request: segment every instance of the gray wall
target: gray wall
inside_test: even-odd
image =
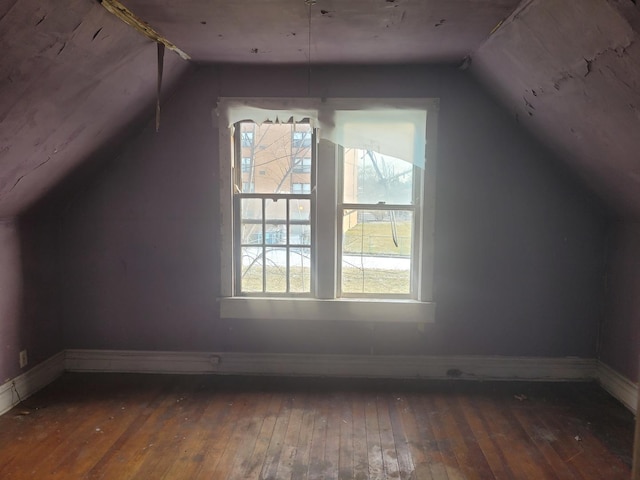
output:
[[[9,220],[0,221],[0,384],[24,372],[63,349],[59,312],[57,256],[56,236],[57,232],[55,220],[43,211],[36,216],[25,215],[19,221]],[[22,370],[19,365],[19,352],[25,349],[28,353],[28,365]]]
[[[386,354],[477,354],[594,357],[602,303],[602,256],[606,224],[601,207],[573,178],[466,74],[449,68],[395,67],[314,67],[309,84],[307,68],[226,66],[198,70],[185,81],[163,109],[161,131],[157,135],[150,126],[126,146],[124,153],[75,195],[64,213],[60,235],[62,274],[61,295],[65,348],[83,348]],[[371,325],[348,322],[223,321],[218,318],[216,299],[219,289],[218,132],[211,115],[217,96],[307,96],[413,97],[440,97],[435,260],[435,294],[438,322],[420,333],[414,325],[390,323]]]
[[[612,226],[609,241],[607,279],[607,306],[602,329],[602,337],[601,360],[633,381],[639,381],[638,365],[640,358],[640,223],[620,221]]]
[[[0,366],[0,384],[13,377],[19,373],[18,355],[22,344],[20,326],[22,291],[22,277],[18,229],[12,221],[1,221],[0,226]]]

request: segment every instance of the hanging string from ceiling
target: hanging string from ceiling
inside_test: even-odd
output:
[[[117,0],[98,0],[99,3],[109,12],[153,41],[157,44],[157,90],[156,117],[155,128],[158,133],[160,125],[160,101],[164,59],[165,47],[176,53],[184,60],[190,60],[190,56],[157,32],[146,22],[139,17]]]
[[[161,97],[161,89],[163,73],[163,67],[165,47],[166,46],[162,43],[157,42],[157,92],[156,115],[156,132],[158,132],[160,127],[160,115],[161,107],[160,103]]]
[[[307,95],[310,96],[311,92],[311,35],[312,37],[311,30],[312,6],[316,5],[316,0],[305,0],[305,4],[307,5],[308,9],[308,46],[307,59],[308,67],[307,90]]]

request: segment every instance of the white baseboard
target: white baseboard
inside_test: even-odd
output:
[[[65,359],[64,352],[60,352],[37,365],[23,374],[1,385],[0,386],[0,415],[6,412],[20,402],[46,386],[63,374],[65,367]]]
[[[138,351],[118,350],[65,350],[65,370],[72,372],[100,372],[133,373],[178,374],[191,374],[214,373],[218,372],[215,364],[217,356],[211,353],[201,352]]]
[[[638,386],[628,379],[600,361],[573,357],[557,358],[483,356],[370,356],[348,355],[237,353],[223,352],[179,352],[100,350],[67,350],[57,354],[16,378],[0,386],[0,415],[18,403],[58,378],[64,371],[79,372],[147,373],[162,374],[233,374],[389,378],[457,379],[468,380],[578,381],[597,379],[604,389],[635,413],[638,400]]]
[[[65,367],[67,371],[151,373],[200,373],[352,377],[498,380],[561,381],[591,380],[595,378],[597,361],[572,357],[560,358],[472,356],[372,356],[350,355],[234,353],[124,351],[93,350],[66,350]]]
[[[597,378],[601,386],[613,396],[626,406],[630,410],[635,414],[638,406],[638,385],[600,361],[599,360],[597,368]]]

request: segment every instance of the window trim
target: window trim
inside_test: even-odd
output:
[[[334,248],[332,252],[316,252],[315,262],[328,262],[335,268],[323,268],[321,272],[314,268],[315,298],[282,297],[278,298],[234,297],[233,222],[233,169],[235,160],[233,129],[224,125],[219,125],[220,252],[220,314],[222,318],[278,318],[385,321],[389,322],[406,321],[422,323],[435,322],[435,304],[433,300],[433,279],[436,157],[437,149],[437,120],[440,100],[433,98],[398,99],[398,105],[427,109],[426,154],[427,160],[423,174],[418,176],[422,182],[422,206],[415,218],[414,246],[420,246],[415,252],[420,268],[416,273],[416,298],[403,300],[336,297],[337,222],[332,222],[332,229],[316,229],[316,237],[332,237]],[[320,140],[317,145],[319,158],[333,157],[333,172],[325,165],[316,171],[318,176],[333,175],[334,191],[313,192],[318,195],[316,202],[318,210],[317,215],[332,214],[334,219],[337,212],[337,146],[326,140]],[[350,108],[365,107],[371,103],[383,101],[394,105],[394,99],[364,99],[331,99],[336,106],[343,104]],[[289,108],[296,99],[281,98],[283,109]],[[387,312],[380,304],[391,305],[392,319]],[[279,99],[268,98],[264,100],[271,104]],[[323,201],[323,197],[332,197],[333,201]]]

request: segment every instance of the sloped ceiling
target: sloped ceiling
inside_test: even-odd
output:
[[[133,119],[140,115],[151,117],[156,93],[156,48],[154,44],[110,14],[97,2],[89,0],[40,1],[36,0],[0,1],[0,218],[14,216],[40,197],[75,167],[116,136],[122,137]],[[174,54],[165,56],[165,85],[170,86],[189,65]]]
[[[622,216],[640,219],[640,44],[639,40],[640,12],[635,0],[586,0],[574,1],[526,0],[474,54],[471,70],[500,95],[518,120],[535,131],[537,135],[560,152],[562,158]]]
[[[136,115],[152,116],[156,82],[156,49],[154,43],[109,13],[95,0],[0,0],[0,42],[3,50],[0,59],[0,218],[18,214],[40,197],[72,170],[106,145],[118,142]],[[459,62],[485,39],[492,28],[512,12],[519,0],[435,0],[428,2],[421,0],[319,0],[312,7],[303,0],[193,0],[176,2],[171,0],[124,0],[124,4],[139,18],[201,63],[306,63],[310,52],[312,63]],[[190,65],[168,50],[165,57],[165,91],[171,90],[171,83]]]
[[[554,0],[315,0],[234,0],[123,0],[124,4],[144,21],[192,57],[192,63],[315,64],[342,64],[461,63],[466,56],[472,56],[471,71],[497,92],[519,120],[560,151],[569,164],[622,215],[640,216],[640,129],[638,10],[634,0],[581,0],[577,2]],[[97,0],[0,0],[0,218],[18,215],[78,166],[93,158],[96,152],[121,140],[136,119],[153,117],[156,85],[156,49],[154,43],[107,12]],[[191,65],[170,51],[165,54],[164,91],[169,91]]]

